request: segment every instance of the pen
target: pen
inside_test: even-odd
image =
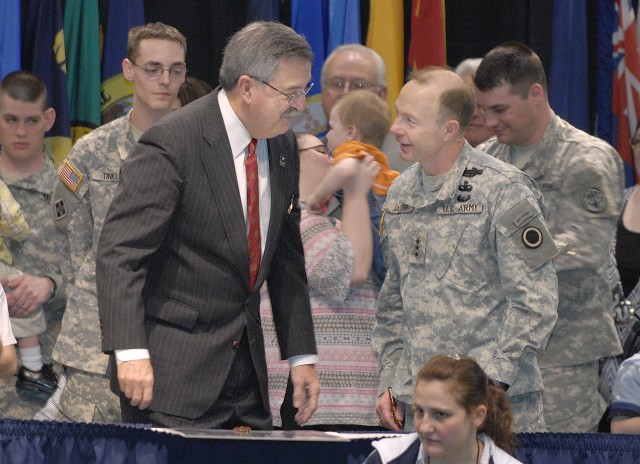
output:
[[[392,416],[395,423],[399,428],[402,428],[402,422],[397,419],[396,416],[396,403],[392,393],[392,388],[390,385],[387,389],[390,404],[392,413]]]

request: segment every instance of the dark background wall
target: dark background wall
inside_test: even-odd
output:
[[[550,67],[552,42],[551,36],[553,0],[446,0],[446,20],[447,64],[453,68],[462,60],[469,57],[481,57],[493,47],[505,41],[517,40],[527,44],[539,55],[548,73]],[[213,86],[217,85],[219,68],[225,43],[230,35],[247,23],[247,10],[248,0],[182,0],[177,3],[164,0],[144,0],[146,21],[161,21],[175,26],[188,38],[188,63],[190,74],[205,80]],[[597,18],[596,13],[596,1],[614,1],[610,0],[576,0],[585,2],[587,10],[590,70],[590,114],[595,114],[595,64]],[[411,33],[410,28],[411,0],[403,0],[405,13],[405,48],[408,49]],[[361,0],[361,20],[362,38],[366,37],[369,15],[369,0]],[[290,25],[290,0],[282,0],[280,21]],[[108,0],[100,0],[102,8]]]
[[[518,40],[528,44],[538,53],[546,65],[551,59],[551,23],[553,0],[446,0],[447,59],[450,66],[455,67],[463,58],[482,56],[495,45],[508,40]],[[163,0],[145,0],[145,13],[147,21],[162,21],[177,27],[188,38],[188,62],[190,73],[206,80],[214,86],[217,82],[217,71],[220,66],[223,48],[227,38],[246,23],[247,0],[183,0],[176,3]],[[369,0],[361,0],[362,37],[366,37],[369,12]],[[411,1],[405,0],[405,47],[409,45]],[[282,1],[282,22],[290,24],[290,1]]]

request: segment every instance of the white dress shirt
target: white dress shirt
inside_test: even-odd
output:
[[[248,146],[252,138],[231,107],[225,90],[221,89],[218,94],[218,101],[231,148],[239,191],[245,218],[247,234],[248,234],[247,187],[245,164],[245,160],[248,153]],[[259,189],[259,202],[261,245],[261,257],[264,252],[267,233],[269,226],[271,206],[271,193],[269,179],[269,166],[268,147],[265,139],[258,139],[256,154],[258,165]],[[126,361],[145,359],[150,359],[148,349],[128,349],[126,350],[115,350],[116,364]],[[290,367],[301,365],[317,363],[317,355],[299,355],[289,358]]]

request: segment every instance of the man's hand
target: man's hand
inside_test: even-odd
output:
[[[0,283],[4,287],[11,290],[7,292],[7,302],[10,316],[18,318],[22,318],[26,317],[49,300],[53,283],[48,277],[38,277],[26,274],[23,274],[9,281],[7,278],[1,280]]]
[[[404,424],[405,407],[405,403],[395,400],[395,421],[391,402],[386,390],[378,399],[376,406],[376,412],[382,425],[392,430],[400,431],[404,430],[397,424]]]
[[[293,406],[298,409],[295,419],[297,423],[301,426],[309,420],[316,409],[320,390],[320,384],[315,369],[314,365],[300,365],[291,368],[290,374],[293,387]]]
[[[118,365],[118,379],[120,388],[124,395],[131,400],[131,405],[142,410],[148,408],[152,400],[154,380],[153,370],[150,359],[139,359],[141,360],[124,361]]]

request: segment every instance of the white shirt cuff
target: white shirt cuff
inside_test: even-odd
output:
[[[317,364],[318,360],[318,355],[297,355],[289,358],[288,359],[290,367],[294,367],[298,366],[303,365]]]
[[[125,350],[115,350],[115,356],[117,365],[118,365],[125,361],[129,361],[145,359],[150,359],[150,355],[148,349],[127,349]]]
[[[144,359],[150,359],[150,355],[148,349],[130,349],[126,350],[115,350],[115,357],[118,365],[124,361],[128,361]],[[296,355],[289,358],[290,367],[294,367],[302,365],[317,364],[318,360],[318,355]]]

